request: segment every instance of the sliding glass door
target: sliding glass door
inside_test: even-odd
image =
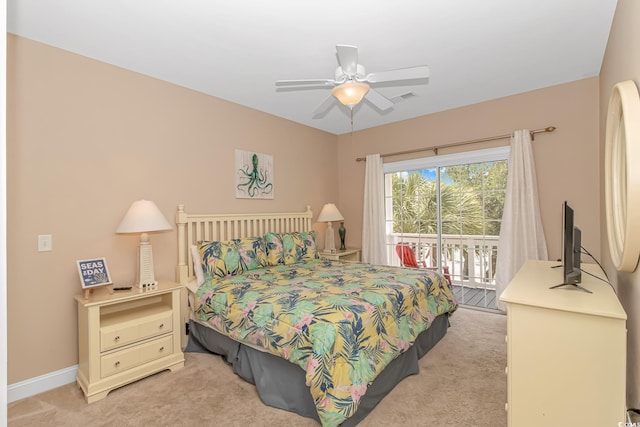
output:
[[[498,239],[506,189],[508,146],[495,149],[483,150],[453,155],[434,156],[429,158],[384,164],[387,252],[389,264],[438,269],[450,277],[456,293],[461,303],[495,309],[495,287],[494,274]]]

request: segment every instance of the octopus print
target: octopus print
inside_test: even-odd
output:
[[[271,156],[261,155],[257,153],[250,153],[236,150],[236,160],[238,180],[236,187],[236,193],[237,197],[252,198],[273,198],[272,165]]]

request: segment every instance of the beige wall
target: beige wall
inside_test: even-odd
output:
[[[361,238],[364,177],[365,162],[356,163],[355,158],[374,153],[387,153],[441,145],[492,136],[508,134],[518,129],[534,129],[556,126],[557,130],[552,133],[538,135],[533,143],[542,218],[550,259],[559,259],[561,250],[561,202],[567,199],[576,212],[575,222],[583,230],[583,245],[597,257],[600,252],[600,231],[599,212],[598,107],[598,78],[591,78],[477,104],[341,136],[338,144],[339,207],[345,218],[348,231],[347,242],[356,246]],[[455,148],[459,151],[509,144],[507,140]],[[432,152],[428,151],[411,157],[432,156]],[[406,157],[385,158],[385,162],[398,160]],[[453,153],[453,149],[440,150],[440,154]],[[417,97],[409,102],[421,102]]]
[[[631,80],[640,86],[640,16],[640,3],[636,0],[619,0],[616,11],[600,75],[600,100],[599,104],[600,118],[600,158],[604,161],[604,149],[606,125],[606,116],[611,90],[615,84],[622,81]],[[640,408],[640,304],[640,275],[637,270],[632,273],[618,273],[612,265],[609,254],[604,205],[604,194],[601,188],[601,205],[600,214],[603,219],[601,223],[601,244],[604,264],[610,278],[616,285],[618,294],[627,314],[628,343],[627,360],[627,405],[631,408]],[[604,165],[602,160],[600,164],[601,178],[601,186],[604,187]],[[640,159],[631,159],[636,163],[635,167],[640,167]],[[637,121],[640,117],[630,118]]]
[[[154,200],[171,222],[176,204],[184,203],[190,212],[272,211],[299,210],[309,203],[317,214],[324,202],[335,200],[346,220],[348,246],[361,246],[361,234],[364,164],[354,159],[375,152],[385,153],[510,133],[515,129],[557,126],[555,133],[539,135],[534,143],[543,223],[552,260],[560,256],[560,205],[564,199],[571,201],[587,247],[598,257],[601,248],[599,211],[598,78],[591,78],[336,137],[231,103],[14,36],[9,36],[8,55],[8,251],[8,328],[9,384],[77,364],[76,313],[72,296],[80,290],[75,264],[76,259],[105,256],[115,281],[124,284],[133,278],[137,237],[113,234],[130,202],[142,198]],[[273,154],[275,163],[276,199],[272,201],[237,200],[233,192],[233,150],[237,148]],[[173,279],[176,253],[175,232],[152,234],[157,278]],[[37,234],[53,234],[54,252],[36,252]],[[576,166],[569,174],[563,167],[563,158],[573,155]],[[502,141],[473,147],[477,148],[506,144]]]
[[[8,384],[14,383],[77,364],[77,321],[73,295],[81,291],[75,260],[105,256],[116,284],[130,284],[134,278],[137,235],[115,235],[115,230],[131,202],[143,198],[154,200],[171,223],[177,204],[183,203],[189,212],[259,212],[302,211],[308,203],[317,215],[325,202],[337,199],[337,177],[335,173],[336,136],[263,113],[12,35],[8,36],[8,196]],[[274,159],[275,200],[235,200],[233,154],[236,148],[271,154]],[[176,239],[175,231],[151,235],[158,279],[173,280],[176,260]],[[37,234],[53,234],[53,252],[37,252]]]

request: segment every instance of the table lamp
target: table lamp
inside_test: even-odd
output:
[[[152,249],[149,239],[148,232],[172,230],[172,228],[154,202],[146,200],[138,200],[133,203],[125,215],[115,233],[141,233],[138,249],[136,283],[138,287],[143,288],[157,285],[154,274]]]
[[[332,226],[332,221],[343,221],[344,219],[342,215],[338,210],[334,203],[329,203],[324,205],[318,217],[318,222],[327,222],[328,224],[326,231],[324,252],[329,253],[335,253],[336,251],[335,245],[334,230]]]

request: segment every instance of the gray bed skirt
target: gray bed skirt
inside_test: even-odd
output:
[[[277,356],[256,350],[235,341],[210,328],[191,321],[188,345],[185,351],[214,353],[220,355],[232,366],[234,373],[255,386],[262,401],[267,405],[296,413],[319,421],[315,405],[308,388],[305,384],[305,373],[302,368]],[[341,426],[346,427],[356,425],[370,413],[373,409],[402,379],[419,371],[418,360],[432,348],[446,333],[449,325],[447,313],[436,318],[430,327],[421,333],[412,347],[391,362],[372,383],[363,397],[355,414],[344,422]]]

